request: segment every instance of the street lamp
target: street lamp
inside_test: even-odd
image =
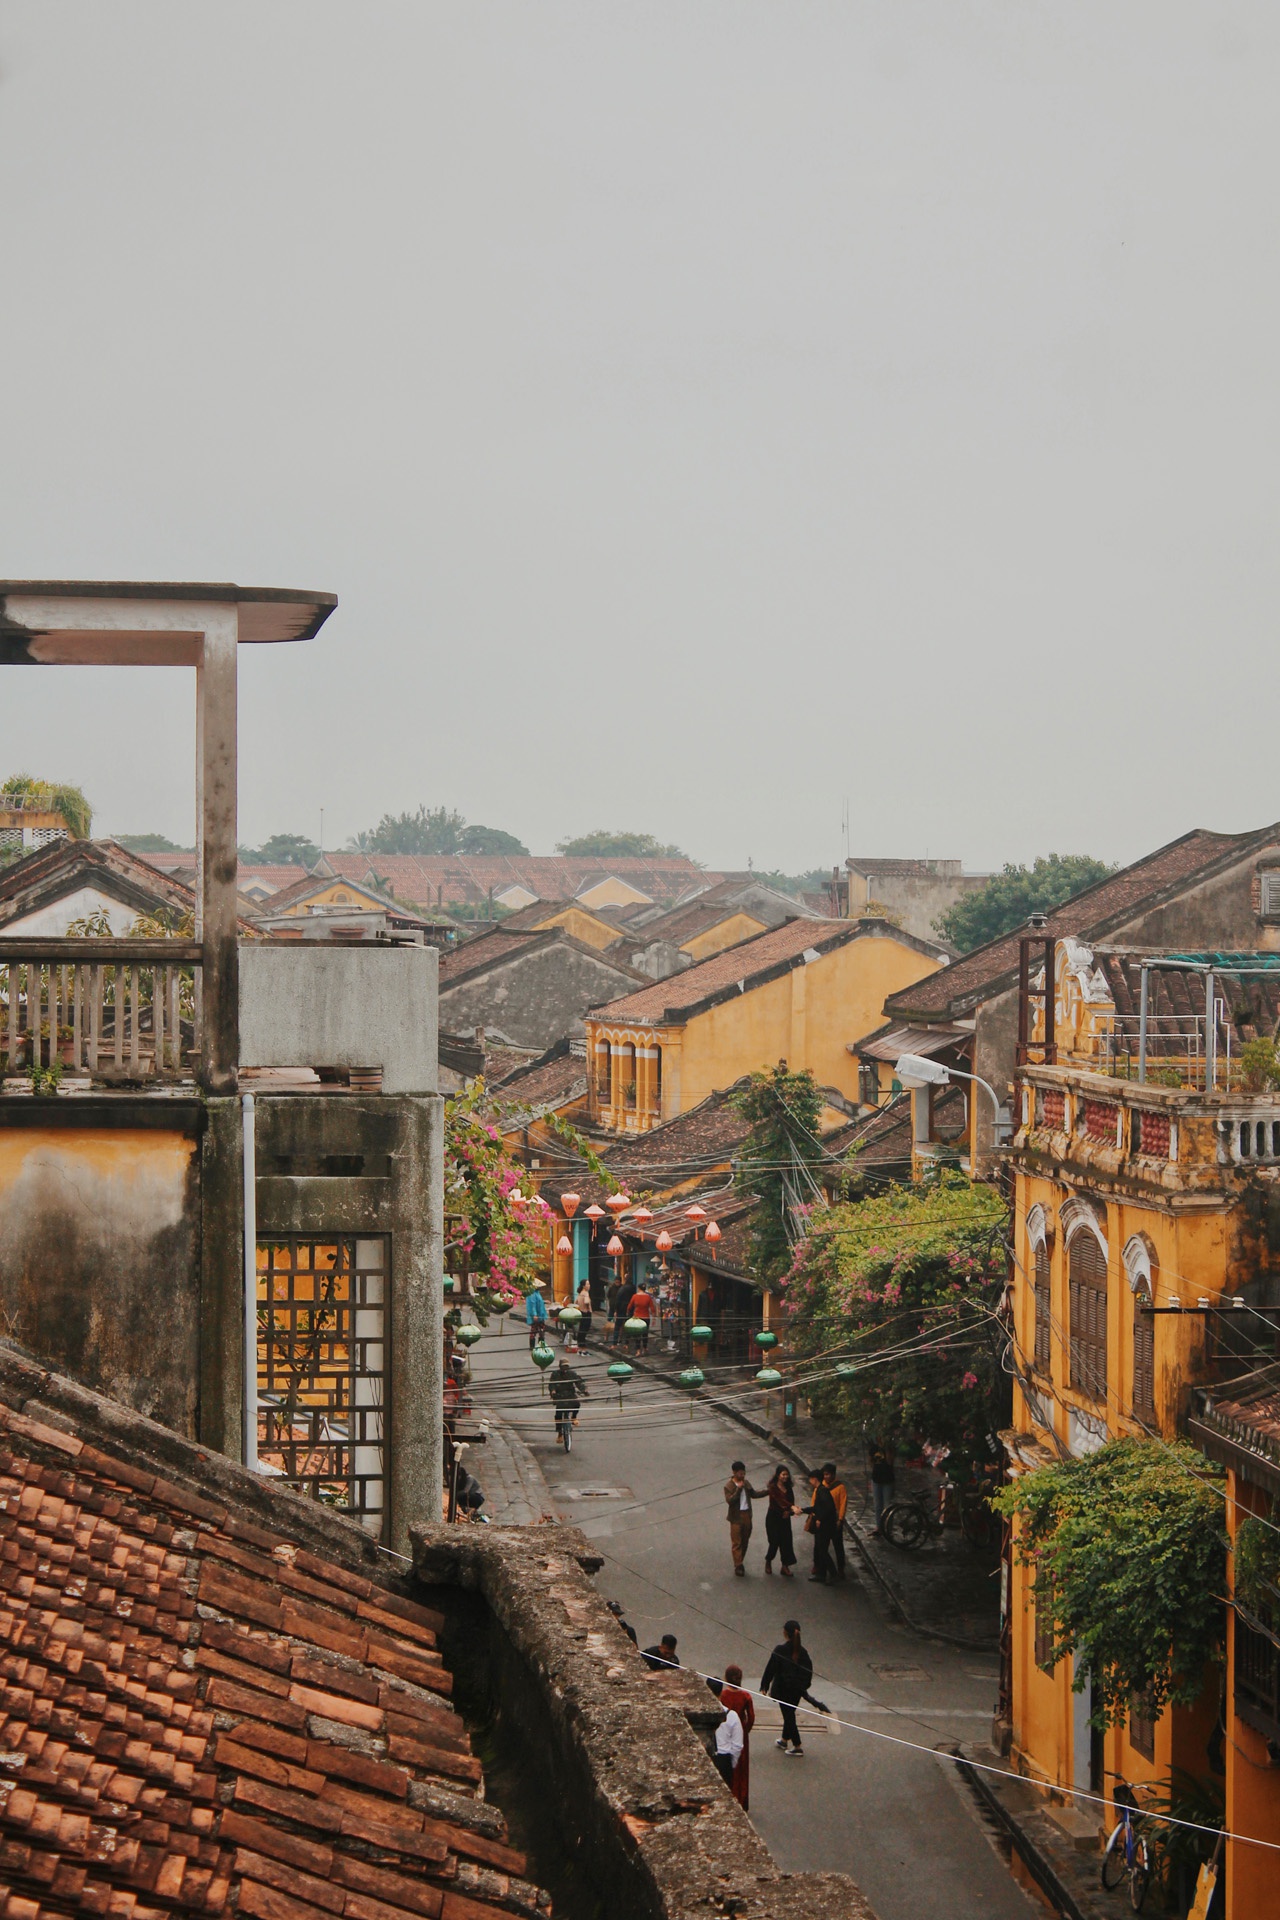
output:
[[[997,1147],[1005,1144],[1013,1129],[1008,1111],[1002,1107],[992,1086],[979,1076],[946,1066],[934,1059],[905,1052],[897,1058],[895,1074],[904,1089],[911,1090],[932,1086],[947,1086],[956,1078],[969,1081],[983,1088],[992,1100],[995,1116],[995,1139]]]

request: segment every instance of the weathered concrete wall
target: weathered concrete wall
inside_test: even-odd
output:
[[[240,1064],[245,1067],[300,1066],[357,1067],[382,1066],[384,1093],[434,1093],[437,1083],[436,987],[438,958],[435,948],[414,945],[345,947],[335,943],[273,945],[245,941],[240,956]]]
[[[407,1553],[409,1524],[438,1519],[442,1487],[443,1103],[439,1097],[319,1095],[298,1098],[259,1096],[256,1107],[258,1241],[276,1234],[387,1236],[389,1243],[387,1499],[387,1545]]]
[[[82,1099],[8,1100],[0,1111],[0,1306],[6,1331],[46,1362],[188,1436],[196,1433],[200,1327],[200,1107],[198,1103]]]
[[[711,1913],[733,1913],[752,1920],[871,1920],[871,1910],[851,1879],[837,1874],[783,1874],[714,1769],[695,1725],[715,1723],[708,1692],[694,1675],[649,1675],[587,1577],[601,1563],[574,1528],[542,1526],[518,1529],[443,1528],[413,1531],[414,1566],[421,1598],[438,1601],[442,1589],[461,1587],[481,1595],[493,1620],[485,1651],[499,1730],[544,1783],[544,1819],[593,1882],[609,1920],[704,1920]]]
[[[986,886],[989,875],[908,875],[874,874],[869,881],[860,873],[850,872],[849,918],[856,918],[865,913],[870,902],[880,903],[902,928],[927,941],[939,938],[935,923],[960,900]]]
[[[630,969],[611,966],[607,960],[558,942],[515,954],[505,963],[441,988],[439,997],[440,1021],[451,1032],[470,1036],[480,1027],[492,1038],[499,1032],[515,1046],[542,1049],[566,1035],[582,1037],[586,1010],[634,990],[638,982]]]

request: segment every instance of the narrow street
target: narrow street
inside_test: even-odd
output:
[[[806,1753],[799,1760],[776,1751],[777,1710],[762,1702],[751,1751],[751,1818],[784,1869],[838,1869],[854,1876],[883,1920],[1031,1920],[1047,1910],[1019,1889],[952,1764],[875,1736],[885,1735],[929,1749],[986,1733],[997,1680],[995,1655],[953,1649],[892,1623],[860,1583],[852,1554],[846,1583],[827,1588],[807,1583],[806,1541],[796,1525],[798,1563],[793,1581],[765,1576],[763,1518],[752,1539],[745,1580],[733,1577],[721,1489],[733,1458],[744,1458],[752,1485],[762,1488],[777,1459],[733,1421],[682,1400],[667,1384],[636,1374],[619,1397],[597,1355],[579,1356],[572,1363],[591,1388],[568,1458],[556,1444],[551,1403],[529,1359],[524,1332],[512,1322],[500,1335],[496,1322],[471,1354],[477,1403],[500,1414],[532,1449],[549,1483],[561,1517],[580,1527],[606,1560],[597,1580],[602,1594],[620,1601],[643,1646],[674,1633],[683,1665],[715,1675],[737,1660],[748,1687],[756,1687],[786,1617],[798,1618],[815,1665],[814,1694],[850,1725],[839,1729],[814,1714],[801,1721]]]

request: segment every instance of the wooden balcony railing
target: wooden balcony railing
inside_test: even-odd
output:
[[[103,1079],[174,1079],[188,1076],[201,1045],[201,948],[198,942],[182,939],[0,938],[0,1054],[9,1077],[59,1065],[67,1072]]]

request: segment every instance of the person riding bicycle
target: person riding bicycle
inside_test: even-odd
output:
[[[550,1396],[554,1404],[557,1439],[567,1443],[569,1433],[577,1421],[580,1400],[589,1396],[589,1389],[579,1375],[572,1370],[567,1359],[561,1358],[548,1383]]]

